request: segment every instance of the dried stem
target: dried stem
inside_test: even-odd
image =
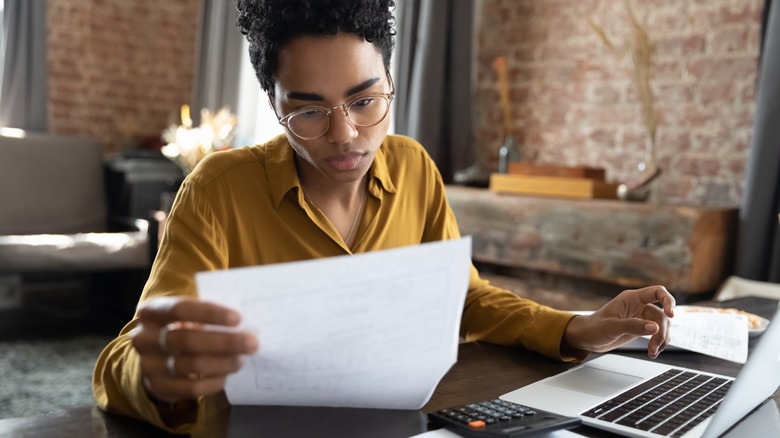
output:
[[[654,94],[652,88],[652,60],[654,49],[653,44],[650,39],[644,26],[640,24],[628,0],[624,0],[632,27],[632,38],[629,39],[629,49],[630,47],[633,62],[635,79],[642,107],[642,111],[643,121],[649,137],[653,144],[655,143],[656,127],[656,123],[654,107]]]
[[[626,37],[626,44],[630,53],[634,70],[634,78],[641,104],[643,125],[648,135],[651,144],[655,145],[656,125],[654,106],[654,93],[652,87],[652,62],[654,50],[654,45],[651,41],[645,27],[638,20],[629,1],[625,0],[625,4],[632,28],[631,35]],[[592,17],[587,17],[588,23],[611,52],[620,55],[618,50],[602,27],[594,21]]]

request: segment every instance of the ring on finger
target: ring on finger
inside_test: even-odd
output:
[[[165,363],[166,369],[170,377],[175,377],[177,373],[175,367],[175,355],[170,354],[172,355],[167,356],[166,362]]]
[[[166,354],[171,354],[172,350],[168,347],[167,338],[170,331],[178,328],[178,324],[173,323],[163,326],[160,330],[158,336],[158,344],[162,352]]]

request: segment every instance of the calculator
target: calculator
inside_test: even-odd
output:
[[[440,410],[434,413],[429,413],[428,418],[433,424],[444,427],[460,435],[471,437],[524,437],[543,432],[574,427],[581,423],[580,419],[531,408],[523,405],[497,399],[475,403],[471,403]]]

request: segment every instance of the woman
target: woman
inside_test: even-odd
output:
[[[202,416],[203,397],[223,391],[226,377],[241,368],[242,356],[262,351],[262,340],[250,333],[204,330],[202,324],[237,326],[240,318],[234,310],[197,300],[193,274],[201,271],[351,254],[460,237],[439,172],[420,144],[406,137],[387,135],[394,85],[388,71],[394,36],[391,0],[273,1],[239,1],[239,26],[250,42],[250,55],[259,80],[286,133],[263,145],[211,155],[190,174],[177,194],[153,269],[142,295],[136,317],[102,353],[94,374],[94,393],[101,408],[149,421],[157,426],[181,432],[191,429]],[[486,283],[472,266],[470,286],[464,308],[461,331],[463,338],[528,348],[560,360],[582,360],[589,351],[604,352],[642,335],[652,335],[647,354],[654,359],[668,343],[669,317],[673,316],[674,299],[661,285],[622,293],[591,316],[578,316],[544,307]]]

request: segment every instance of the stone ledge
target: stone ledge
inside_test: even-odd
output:
[[[448,185],[447,195],[463,235],[471,235],[473,239],[473,260],[510,267],[536,270],[611,283],[630,288],[663,283],[672,293],[687,294],[709,293],[715,290],[730,272],[738,208],[728,208],[657,205],[604,200],[580,200],[496,194],[487,190]]]

